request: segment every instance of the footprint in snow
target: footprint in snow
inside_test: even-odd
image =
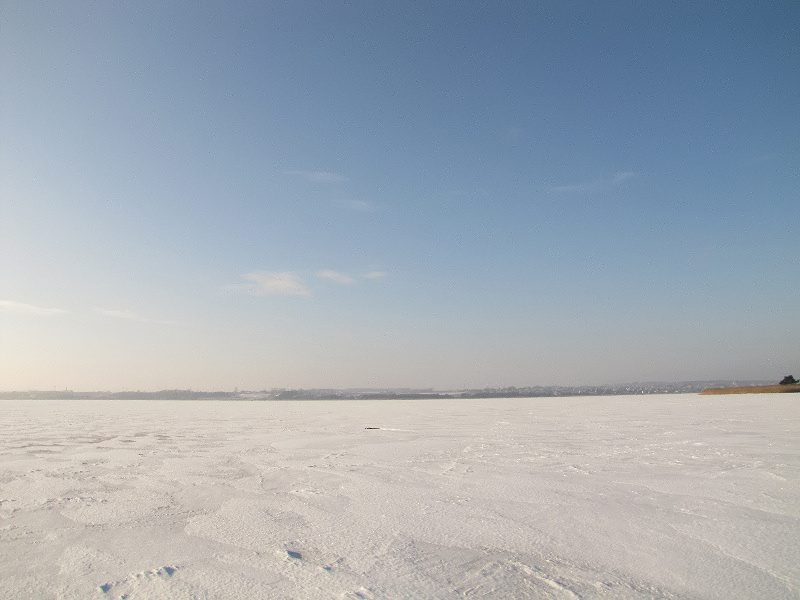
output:
[[[126,592],[121,595],[122,598],[127,597],[127,592],[134,587],[139,587],[150,581],[161,579],[167,579],[173,576],[178,568],[174,566],[167,565],[158,568],[140,572],[129,575],[126,579],[118,581],[102,583],[99,587],[100,591],[106,594],[119,587],[128,588]]]

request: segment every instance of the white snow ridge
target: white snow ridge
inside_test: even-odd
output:
[[[790,394],[732,396],[687,395],[475,400],[239,402],[183,401],[0,401],[0,599],[289,599],[552,598],[787,599],[800,597],[800,397]]]

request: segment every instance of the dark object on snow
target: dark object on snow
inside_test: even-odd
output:
[[[780,385],[790,385],[800,383],[800,382],[791,375],[787,375],[787,376],[783,378],[780,382]]]
[[[366,430],[376,430],[380,429],[379,427],[369,426],[365,427]]]
[[[291,550],[287,550],[287,555],[288,553],[289,558],[300,560],[302,559],[302,555],[299,551]]]

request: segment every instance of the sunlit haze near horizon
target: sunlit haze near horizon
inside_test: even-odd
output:
[[[765,3],[625,2],[2,2],[0,13],[0,390],[263,389],[278,387],[476,387],[722,379],[775,379],[800,370],[800,210],[800,4],[792,0]]]

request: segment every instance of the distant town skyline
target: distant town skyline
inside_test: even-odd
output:
[[[796,228],[800,155],[800,9],[794,0],[765,3],[476,2],[102,3],[97,2],[4,2],[0,16],[0,390],[51,389],[415,388],[462,389],[504,386],[612,384],[627,381],[771,380],[799,370],[800,240]]]
[[[504,386],[492,388],[443,390],[430,388],[278,388],[267,390],[203,390],[181,389],[157,390],[30,390],[0,391],[0,400],[70,400],[93,399],[124,400],[218,400],[223,401],[262,400],[365,400],[475,398],[503,398],[520,397],[527,398],[625,395],[688,394],[703,392],[707,390],[753,390],[774,393],[773,387],[779,391],[796,392],[796,386],[783,386],[770,381],[717,381],[654,382],[635,382],[593,385],[534,386]]]

